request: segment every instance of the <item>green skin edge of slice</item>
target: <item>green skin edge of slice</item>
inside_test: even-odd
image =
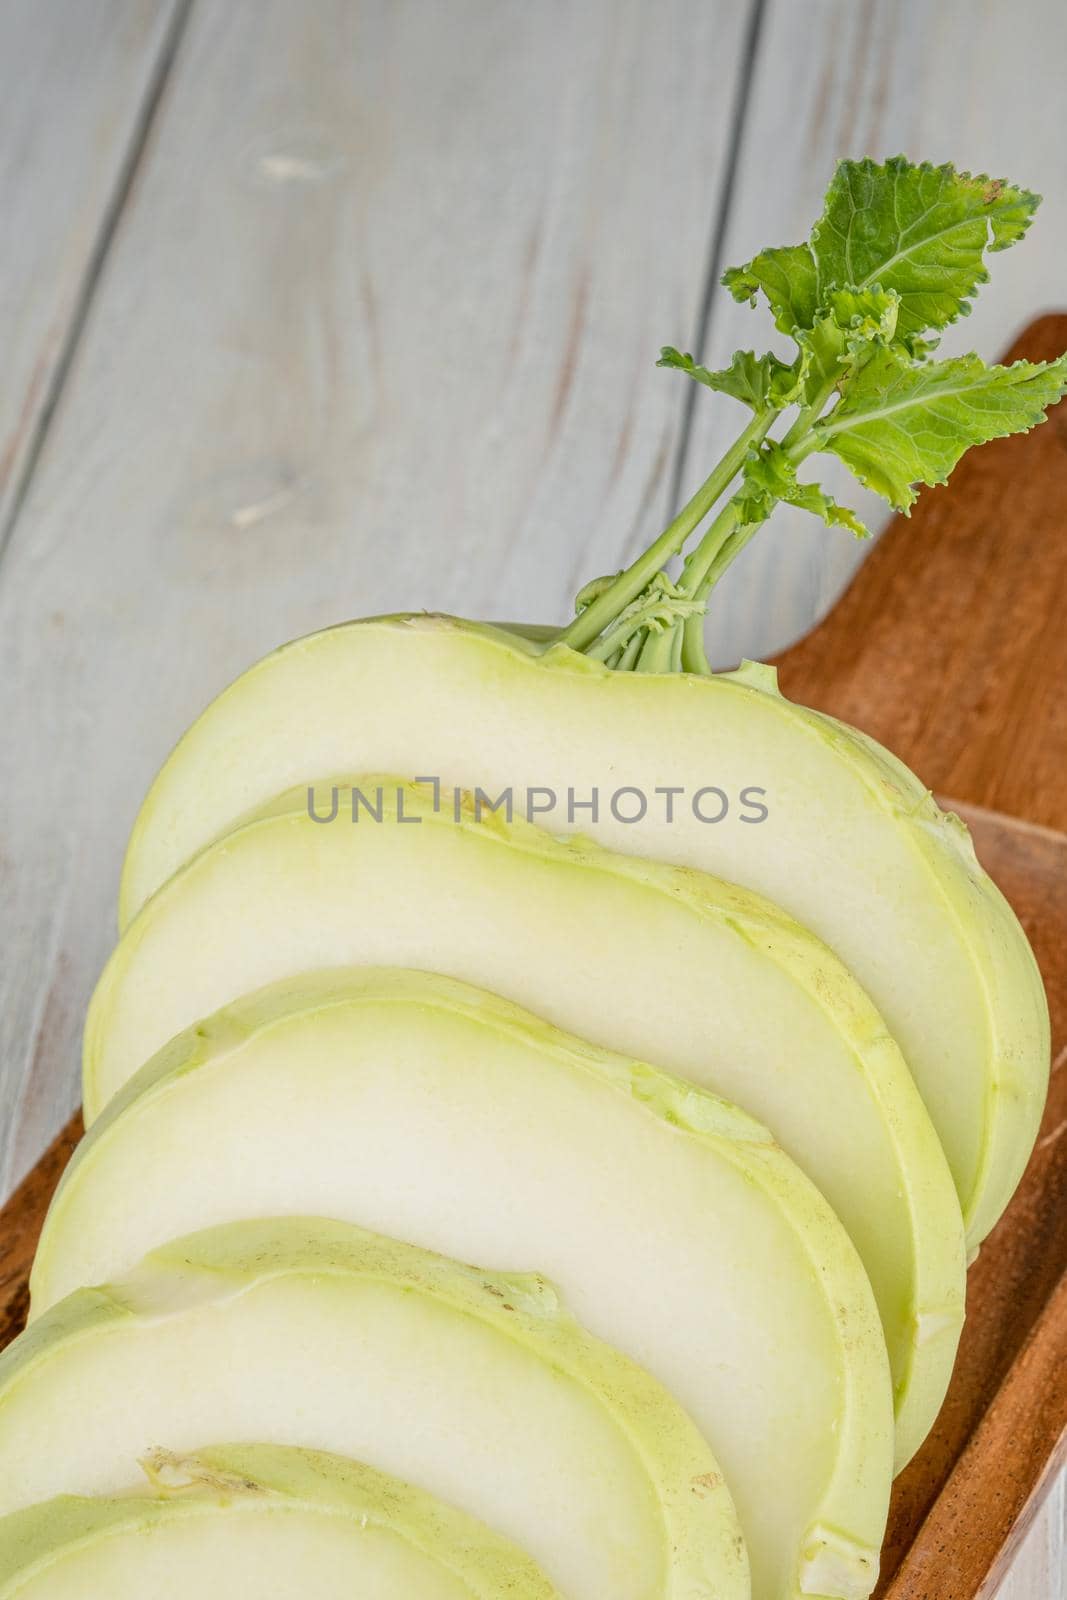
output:
[[[247,1444],[215,1446],[178,1457],[157,1451],[144,1467],[150,1482],[125,1494],[97,1498],[63,1495],[0,1519],[0,1600],[13,1600],[27,1584],[67,1557],[92,1550],[103,1541],[135,1535],[167,1523],[277,1511],[302,1511],[379,1529],[439,1564],[465,1586],[474,1600],[561,1600],[556,1589],[531,1559],[510,1542],[461,1511],[385,1473],[329,1453],[282,1446]]]
[[[694,916],[720,924],[782,968],[812,998],[847,1042],[858,1072],[868,1083],[898,1157],[901,1185],[908,1198],[915,1267],[902,1320],[895,1300],[886,1312],[903,1331],[894,1333],[892,1354],[897,1421],[896,1469],[900,1470],[920,1446],[941,1403],[950,1376],[964,1316],[964,1246],[959,1209],[940,1147],[903,1061],[874,1006],[830,950],[777,907],[757,894],[698,872],[612,852],[584,838],[559,839],[530,824],[489,813],[476,820],[473,800],[468,795],[457,821],[451,808],[435,813],[428,789],[383,774],[349,779],[370,795],[382,788],[384,818],[396,815],[396,795],[402,793],[405,816],[420,817],[424,826],[464,830],[487,851],[517,851],[542,863],[624,879],[649,893],[682,902]],[[698,1131],[708,1126],[706,1106],[726,1104],[702,1087],[695,1088],[645,1066],[643,1096],[658,1082],[663,1112]],[[111,986],[122,966],[122,944],[103,976],[87,1025],[84,1096],[93,1139],[102,1102],[96,1079],[97,1046],[106,1023]],[[306,794],[302,790],[279,798],[242,824],[239,837],[286,823],[306,827]],[[284,1001],[284,984],[267,989],[262,1001],[227,1007],[207,1026],[219,1035],[258,1026],[261,1014]],[[182,881],[182,873],[133,922],[126,937],[133,943]],[[104,1111],[105,1126],[137,1095],[126,1085]],[[153,1069],[143,1068],[134,1081],[143,1084],[177,1057],[163,1049]],[[184,871],[194,872],[211,857],[209,849]],[[46,1256],[51,1225],[43,1235],[41,1260]],[[299,998],[307,974],[290,986]],[[186,1034],[181,1050],[197,1055]],[[597,1052],[609,1071],[613,1055]],[[739,1131],[744,1113],[732,1110]],[[64,1189],[54,1204],[58,1216]],[[38,1268],[42,1295],[46,1280]]]
[[[661,1509],[664,1577],[661,1600],[692,1600],[705,1592],[711,1573],[718,1592],[738,1600],[749,1593],[747,1557],[730,1495],[710,1448],[674,1398],[644,1370],[589,1334],[571,1317],[554,1286],[540,1275],[489,1273],[351,1225],[320,1218],[286,1216],[213,1227],[174,1241],[149,1255],[120,1282],[75,1291],[35,1321],[0,1356],[0,1418],[19,1385],[82,1342],[107,1338],[110,1330],[182,1315],[183,1308],[223,1302],[277,1279],[360,1280],[419,1295],[487,1325],[592,1396],[637,1458]]]
[[[668,715],[676,694],[706,696],[710,718],[720,697],[742,695],[772,706],[788,739],[814,739],[829,750],[850,782],[861,789],[871,807],[897,829],[941,916],[946,934],[963,951],[985,1005],[984,1109],[978,1162],[961,1194],[968,1248],[973,1252],[998,1219],[1019,1180],[1034,1141],[1047,1090],[1050,1049],[1048,1009],[1041,978],[1028,943],[1010,907],[976,859],[966,828],[956,817],[942,812],[915,775],[873,740],[834,719],[788,701],[777,690],[774,670],[754,663],[714,676],[620,674],[544,636],[545,629],[517,626],[505,628],[430,612],[369,618],[346,623],[286,644],[254,665],[219,696],[179,742],[150,789],[130,838],[120,892],[120,923],[124,927],[163,878],[182,865],[183,851],[171,842],[174,821],[168,793],[176,771],[193,762],[214,721],[263,679],[267,682],[313,652],[333,653],[352,633],[429,634],[456,646],[481,650],[488,679],[506,669],[514,678],[521,668],[550,674],[562,685],[583,681],[597,685],[597,691]],[[232,814],[219,816],[213,837],[226,832],[267,797],[259,795]],[[276,785],[277,790],[323,777],[298,771]],[[186,859],[211,841],[201,836],[184,854]]]
[[[349,1009],[359,1030],[359,1011],[384,1004],[446,1013],[498,1036],[514,1038],[553,1067],[593,1080],[641,1108],[641,1113],[705,1145],[716,1160],[738,1171],[745,1185],[762,1192],[787,1222],[812,1283],[819,1285],[837,1342],[845,1399],[836,1427],[841,1446],[822,1497],[811,1517],[811,1528],[840,1527],[846,1519],[850,1483],[876,1474],[879,1457],[889,1478],[888,1393],[883,1418],[878,1400],[884,1384],[884,1350],[868,1285],[850,1243],[826,1203],[754,1118],[703,1089],[570,1036],[495,995],[438,975],[396,969],[357,968],[309,974],[272,985],[187,1030],[157,1055],[113,1099],[84,1140],[57,1193],[40,1244],[30,1292],[47,1306],[54,1297],[49,1285],[50,1262],[66,1237],[76,1237],[79,1226],[79,1181],[97,1158],[106,1161],[110,1141],[135,1137],[138,1112],[158,1104],[165,1109],[200,1070],[224,1069],[226,1058],[258,1035],[302,1016],[321,1016],[335,1006]],[[461,1251],[462,1241],[447,1239],[441,1247]],[[813,1533],[805,1543],[817,1545],[821,1536]],[[376,1225],[392,1230],[387,1220],[376,1219]]]

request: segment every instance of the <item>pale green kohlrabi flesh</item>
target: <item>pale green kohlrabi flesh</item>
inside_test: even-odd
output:
[[[0,1600],[198,1600],[394,1600],[560,1600],[559,1591],[518,1547],[460,1511],[395,1478],[332,1454],[275,1446],[248,1444],[215,1447],[182,1457],[157,1449],[143,1462],[150,1484],[108,1497],[58,1496],[0,1519]]]
[[[180,1453],[238,1439],[336,1452],[392,1474],[469,1513],[526,1551],[569,1600],[744,1600],[749,1591],[746,1557],[733,1504],[711,1451],[675,1399],[643,1370],[581,1330],[543,1278],[492,1275],[334,1220],[285,1217],[227,1225],[172,1242],[111,1285],[77,1291],[39,1318],[0,1358],[0,1512],[62,1494],[109,1494],[129,1488],[134,1463],[157,1445]]]
[[[133,1071],[177,1032],[244,993],[313,967],[361,963],[435,970],[501,994],[560,1027],[708,1086],[758,1116],[828,1198],[854,1239],[875,1289],[890,1355],[897,1409],[897,1465],[903,1465],[929,1431],[949,1381],[964,1310],[964,1246],[959,1205],[942,1150],[900,1053],[868,998],[829,949],[761,897],[697,873],[624,856],[578,840],[560,841],[525,823],[433,806],[433,792],[370,777],[359,788],[382,821],[361,807],[354,825],[347,799],[329,826],[310,820],[305,791],[283,800],[199,857],[157,894],[127,931],[93,998],[86,1038],[85,1107],[89,1120]]]
[[[84,1282],[112,1278],[154,1245],[194,1227],[286,1211],[330,1215],[497,1269],[544,1268],[584,1326],[649,1369],[680,1400],[708,1438],[736,1501],[758,1596],[859,1592],[874,1579],[893,1466],[892,1406],[883,1336],[863,1267],[832,1209],[756,1121],[703,1090],[575,1039],[501,999],[437,975],[361,968],[278,985],[189,1030],[134,1078],[89,1134],[54,1203],[38,1255],[32,1290],[36,1308]],[[844,1587],[813,1587],[810,1573],[840,1564]]]
[[[600,790],[600,817],[578,810],[573,824],[617,849],[697,867],[754,888],[777,902],[831,945],[866,988],[904,1051],[950,1159],[972,1247],[991,1229],[1018,1181],[1033,1143],[1047,1086],[1049,1038],[1045,996],[1028,943],[1009,907],[976,862],[965,828],[941,812],[917,779],[877,745],[832,719],[792,704],[777,694],[769,668],[707,678],[614,672],[563,647],[544,647],[491,627],[424,615],[349,624],[300,640],[261,661],[219,697],[180,742],[151,789],[131,839],[121,896],[124,922],[167,877],[247,812],[288,788],[338,772],[385,770],[498,792],[512,785],[521,808],[528,785],[555,789],[560,803],[544,821],[567,828],[567,790],[580,802]],[[724,790],[731,808],[721,823],[701,823],[692,812],[693,792],[713,784]],[[644,790],[649,815],[637,825],[618,821],[608,802],[626,784]],[[744,788],[763,788],[768,816],[760,823],[738,799]],[[663,788],[684,788],[668,824]],[[721,803],[706,795],[700,808],[714,818]],[[632,815],[637,804],[624,796],[622,814]]]

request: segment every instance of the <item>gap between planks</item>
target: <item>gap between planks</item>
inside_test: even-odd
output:
[[[708,344],[716,294],[723,269],[723,261],[746,124],[752,100],[752,93],[762,40],[767,0],[750,0],[750,11],[739,61],[731,119],[731,130],[722,183],[714,212],[703,285],[690,350],[700,359]],[[668,501],[669,516],[676,516],[687,496],[684,491],[683,479],[699,386],[690,383],[687,388],[671,473]]]
[[[143,97],[132,119],[127,144],[117,168],[114,185],[102,204],[97,232],[91,246],[32,430],[31,442],[19,467],[5,514],[0,522],[0,565],[10,542],[49,432],[50,425],[68,377],[122,215],[136,178],[195,0],[176,0],[145,86]]]

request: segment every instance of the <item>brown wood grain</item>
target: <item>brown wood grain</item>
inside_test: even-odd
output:
[[[1067,414],[1026,437],[989,447],[963,466],[948,489],[925,496],[911,520],[897,519],[830,618],[779,661],[783,691],[863,726],[901,755],[972,827],[979,856],[1014,905],[1033,943],[1050,996],[1054,1059],[1052,1086],[1038,1143],[1016,1197],[969,1272],[967,1321],[953,1382],[935,1430],[895,1487],[878,1594],[886,1600],[986,1600],[1063,1457],[1067,1412],[1067,722],[1061,694],[1067,663]],[[0,1212],[0,1348],[16,1335],[26,1317],[28,1273],[47,1204],[82,1130],[75,1117]],[[1067,316],[1041,319],[1012,354],[1040,358],[1067,349]]]

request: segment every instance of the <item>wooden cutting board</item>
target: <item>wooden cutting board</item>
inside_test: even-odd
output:
[[[1051,1000],[1054,1068],[1048,1106],[1035,1152],[1016,1197],[969,1272],[967,1321],[955,1375],[936,1429],[896,1484],[878,1594],[886,1600],[974,1600],[991,1594],[1067,1450],[1067,712],[1067,403],[1033,434],[988,446],[965,461],[948,488],[925,493],[912,519],[897,518],[830,617],[779,661],[784,693],[861,726],[900,755],[972,828],[980,858],[1015,906],[1034,945]],[[75,1117],[0,1212],[0,1348],[20,1331],[28,1305],[27,1277],[45,1209],[82,1128]],[[1010,355],[1046,359],[1067,349],[1067,315],[1033,324]]]

